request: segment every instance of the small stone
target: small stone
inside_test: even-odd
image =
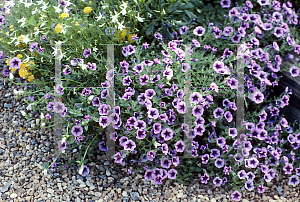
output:
[[[209,188],[207,192],[208,194],[212,194],[212,192]]]
[[[264,196],[263,194],[262,199],[263,201],[267,201],[268,200],[265,194]]]
[[[98,192],[96,192],[94,193],[96,197],[101,197],[102,195],[102,193]]]
[[[278,200],[280,198],[276,195],[274,195],[274,198]]]
[[[10,104],[5,103],[4,106],[6,108],[12,108],[13,106],[14,105]]]
[[[106,172],[106,176],[111,176],[111,174],[109,170],[107,168]]]
[[[177,198],[182,198],[183,194],[181,191],[179,194],[178,192],[177,196],[176,194]]]
[[[123,197],[129,196],[128,195],[127,191],[123,191],[122,194]]]
[[[217,199],[213,198],[209,201],[212,202],[216,202],[216,200]]]
[[[243,199],[242,202],[250,202],[246,199]]]
[[[131,192],[130,195],[132,199],[132,200],[136,201],[139,200],[140,197],[138,192]]]
[[[53,194],[54,192],[54,190],[49,188],[47,190],[48,193]]]
[[[104,164],[106,166],[110,165],[110,162],[109,161],[105,161]]]
[[[17,196],[17,194],[16,193],[12,193],[10,196],[10,198],[16,198]]]
[[[129,197],[124,197],[123,200],[123,202],[129,202]]]

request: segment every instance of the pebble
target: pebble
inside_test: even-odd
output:
[[[132,200],[136,201],[139,200],[140,197],[138,192],[132,192],[131,191],[130,196],[132,199]]]
[[[16,193],[12,193],[10,196],[10,198],[16,198],[17,196],[17,194]]]
[[[128,195],[127,191],[123,191],[122,194],[123,197],[129,196]]]
[[[107,168],[106,172],[106,176],[111,176],[111,174],[109,170]]]

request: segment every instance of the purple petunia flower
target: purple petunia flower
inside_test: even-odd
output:
[[[4,25],[4,21],[5,17],[1,15],[0,16],[0,25]]]
[[[161,166],[164,168],[170,168],[171,164],[171,161],[169,159],[163,158],[165,159],[161,160]]]
[[[173,132],[171,128],[167,128],[165,129],[161,132],[161,136],[163,137],[165,141],[171,140],[173,137]],[[182,148],[180,144],[177,148],[179,148],[179,151],[181,147]],[[179,152],[177,149],[175,150],[178,152]]]
[[[201,177],[201,181],[202,183],[207,184],[210,178],[208,174],[206,173],[202,176]]]
[[[49,102],[47,106],[47,111],[49,111],[53,110],[53,108],[55,104],[54,102]]]
[[[246,181],[245,183],[245,187],[248,191],[252,191],[254,189],[254,185],[253,181]]]
[[[135,142],[129,139],[130,140],[127,140],[124,144],[124,146],[125,144],[124,149],[127,150],[133,151],[136,146]]]
[[[292,175],[289,179],[289,185],[293,185],[291,186],[295,187],[299,184],[300,180],[299,182],[299,177],[296,175]]]
[[[185,145],[183,141],[180,140],[178,141],[177,142],[175,145],[176,152],[183,152],[185,148]]]
[[[293,66],[290,68],[290,72],[292,77],[295,77],[299,76],[299,68],[295,66]]]
[[[201,26],[197,26],[193,31],[193,35],[194,34],[198,36],[200,36],[204,35],[204,34],[206,30],[205,28]]]
[[[62,113],[65,108],[65,105],[64,104],[60,102],[56,102],[54,105],[53,109],[55,113]]]
[[[109,123],[108,122],[108,117],[106,116],[100,116],[99,121],[99,125],[103,127],[103,128],[107,127]]]
[[[14,58],[10,60],[9,64],[11,68],[19,69],[21,65],[21,61],[18,57],[14,57]]]
[[[72,134],[76,137],[80,136],[83,132],[83,128],[80,126],[74,125],[76,126],[73,126],[71,130]]]
[[[4,76],[9,76],[9,70],[6,68],[4,68],[3,71]]]
[[[84,50],[83,56],[86,58],[88,58],[92,53],[91,52],[91,48],[87,49],[89,50]]]
[[[211,154],[209,155],[215,159],[219,157],[220,155],[220,150],[216,149],[211,149]]]
[[[90,170],[89,169],[88,167],[84,165],[85,166],[81,166],[78,171],[78,173],[82,176],[87,176],[88,175]]]
[[[222,117],[224,113],[224,110],[218,107],[218,108],[215,109],[213,113],[215,118],[217,119]]]
[[[231,194],[231,196],[232,200],[236,201],[240,201],[241,200],[241,196],[242,196],[240,192],[236,190]]]
[[[224,167],[225,163],[225,161],[223,159],[219,158],[218,157],[215,161],[215,165],[217,168],[221,168]]]
[[[168,178],[171,179],[176,179],[177,171],[176,170],[172,168],[172,169],[169,170],[167,176],[168,174]]]
[[[161,40],[162,40],[162,35],[159,33],[155,33],[154,36],[156,39]]]
[[[29,45],[30,49],[29,48],[30,52],[34,52],[33,51],[38,49],[38,43],[37,42],[33,42]]]
[[[229,8],[231,3],[231,1],[229,0],[222,0],[220,4],[221,4],[223,8]]]
[[[186,33],[189,28],[190,27],[184,26],[182,26],[179,30],[179,31],[181,35]]]
[[[58,148],[62,151],[64,151],[66,147],[66,143],[64,139],[62,141],[61,139],[58,143]]]
[[[217,188],[218,187],[221,186],[223,181],[220,177],[215,177],[213,181],[213,182]]]

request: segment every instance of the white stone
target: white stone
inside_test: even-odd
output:
[[[128,195],[127,191],[123,191],[122,194],[123,197],[127,197]]]
[[[16,193],[12,193],[10,196],[10,198],[16,198],[17,196],[17,194]]]
[[[176,195],[178,197],[176,198],[181,198],[183,195],[183,193],[181,192]]]

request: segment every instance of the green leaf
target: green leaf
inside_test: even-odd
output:
[[[162,33],[164,34],[169,38],[167,39],[173,40],[174,38],[174,36],[169,32],[168,28],[164,27],[163,26]]]
[[[188,4],[185,4],[178,7],[179,10],[191,9],[195,7],[192,3],[189,2]]]
[[[88,131],[88,126],[84,126],[85,131]]]
[[[173,11],[178,10],[177,6],[181,3],[179,1],[175,3],[171,6],[170,13],[175,12]]]
[[[198,17],[191,12],[186,10],[185,10],[184,11],[189,17],[190,18],[195,18]]]
[[[154,23],[151,23],[147,29],[146,34],[148,36],[150,36],[153,32],[154,27]]]

